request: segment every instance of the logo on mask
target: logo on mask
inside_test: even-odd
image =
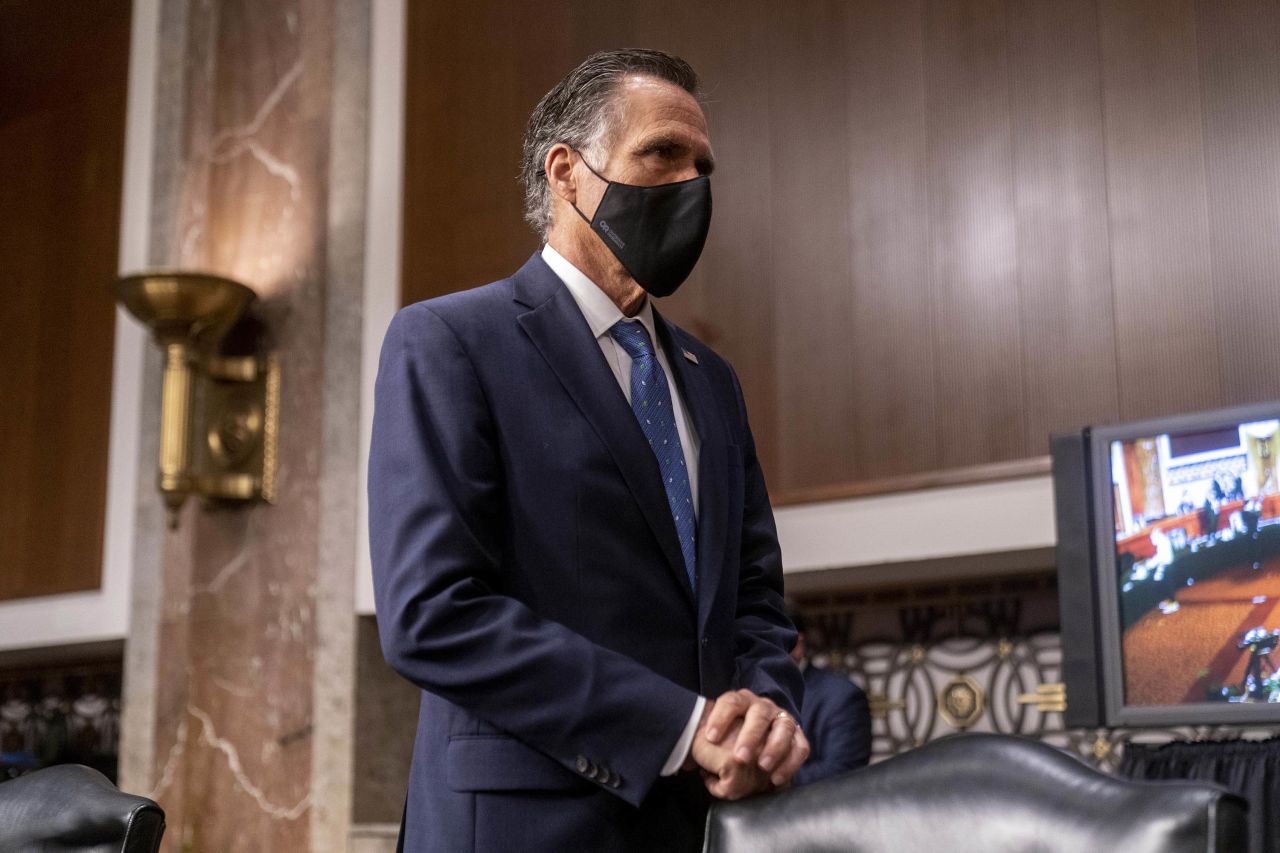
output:
[[[598,226],[620,249],[625,248],[626,244],[616,232],[610,227],[606,221],[600,219]]]

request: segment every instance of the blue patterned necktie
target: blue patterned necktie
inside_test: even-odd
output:
[[[632,359],[630,382],[632,409],[657,459],[690,582],[696,594],[696,524],[689,475],[676,423],[666,376],[658,360],[647,329],[641,322],[618,321],[608,332]]]

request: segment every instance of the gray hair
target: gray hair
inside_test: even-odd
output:
[[[551,225],[551,194],[546,176],[542,170],[547,154],[554,144],[563,143],[580,151],[596,153],[617,118],[615,95],[619,85],[629,75],[642,74],[669,82],[698,97],[698,78],[692,67],[682,59],[658,50],[644,49],[619,49],[594,53],[554,86],[538,103],[530,117],[523,141],[520,179],[525,191],[525,218],[545,241]]]

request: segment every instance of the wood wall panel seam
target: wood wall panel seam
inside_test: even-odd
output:
[[[1022,176],[1019,168],[1018,147],[1014,124],[1014,81],[1011,47],[1013,27],[1012,14],[1017,1],[1004,0],[1004,30],[1006,37],[1003,43],[1005,112],[1004,117],[1008,142],[1011,180],[1008,189],[1008,202],[1013,220],[1013,287],[1018,321],[1015,327],[1016,347],[1019,357],[1018,366],[1019,386],[1018,411],[1021,424],[1019,432],[1022,445],[1021,453],[1029,453],[1032,448],[1028,412],[1028,366],[1026,325],[1027,311],[1023,284],[1022,265],[1023,258],[1018,219],[1018,190]]]
[[[1106,105],[1106,65],[1103,61],[1104,49],[1101,22],[1101,4],[1106,0],[1094,0],[1093,5],[1095,26],[1096,58],[1098,69],[1098,115],[1102,138],[1102,153],[1101,164],[1106,215],[1107,245],[1107,277],[1106,282],[1110,303],[1111,327],[1113,347],[1112,370],[1114,375],[1116,404],[1115,419],[1120,417],[1121,401],[1125,398],[1119,361],[1118,346],[1120,332],[1116,300],[1115,249],[1110,216],[1112,210],[1110,164],[1107,146],[1109,136]]]
[[[1100,123],[1101,97],[1097,57],[1097,23],[1088,4],[1010,4],[1011,121],[1017,178],[1015,190],[1026,426],[1025,440],[1033,453],[1047,450],[1049,432],[1116,419],[1114,318],[1111,308],[1110,243],[1106,220],[1104,135]]]
[[[950,416],[940,458],[944,468],[1024,456],[1019,367],[1015,227],[1013,215],[1008,122],[1007,72],[1004,57],[1008,36],[993,11],[1004,7],[996,0],[930,0],[926,34],[929,79],[931,218],[934,225],[931,250],[940,320],[938,347],[940,364],[939,405]]]
[[[849,6],[849,167],[847,178],[851,207],[850,266],[855,303],[852,331],[854,354],[853,399],[856,419],[850,424],[858,479],[874,480],[892,473],[929,470],[938,465],[934,442],[937,431],[935,375],[936,365],[928,257],[927,115],[921,39],[923,6],[919,0],[877,0]]]
[[[1216,340],[1216,311],[1212,296],[1204,207],[1205,183],[1194,34],[1189,2],[1166,3],[1153,0],[1125,0],[1101,5],[1102,60],[1107,82],[1107,147],[1118,337],[1118,362],[1122,377],[1122,419],[1216,406],[1222,402]]]
[[[1274,236],[1280,233],[1280,164],[1276,140],[1280,138],[1280,50],[1280,4],[1250,0],[1223,0],[1213,3],[1197,2],[1196,28],[1206,177],[1210,251],[1215,300],[1223,309],[1218,315],[1218,344],[1224,403],[1239,403],[1261,398],[1280,398],[1280,375],[1266,367],[1273,356],[1275,331],[1280,328],[1280,242]],[[1272,239],[1255,239],[1258,233],[1273,235]]]

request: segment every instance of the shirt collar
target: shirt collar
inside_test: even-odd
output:
[[[640,321],[645,327],[654,342],[657,338],[651,303],[647,297],[635,318],[627,318],[603,290],[548,244],[542,248],[542,258],[567,287],[587,322],[594,337],[598,339],[606,334],[618,321],[632,319]]]

